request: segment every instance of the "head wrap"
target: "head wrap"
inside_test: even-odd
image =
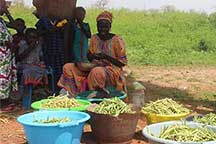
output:
[[[111,23],[112,23],[112,19],[113,17],[112,13],[108,12],[109,11],[105,11],[101,13],[97,16],[96,21],[103,20],[107,20]]]

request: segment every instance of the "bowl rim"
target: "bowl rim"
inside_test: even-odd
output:
[[[141,112],[141,113],[145,115],[148,115],[160,117],[179,117],[189,115],[191,112],[190,111],[188,112],[177,114],[168,115],[162,114],[157,114],[143,111],[142,109]]]
[[[159,138],[148,133],[148,128],[152,126],[163,125],[182,124],[182,121],[170,121],[166,122],[162,122],[153,124],[151,124],[145,127],[142,131],[142,135],[146,137],[147,139],[152,140],[158,140],[156,141],[160,143],[173,144],[190,144],[190,142],[178,142],[170,140],[164,139]],[[201,127],[204,125],[202,124],[191,121],[186,121],[184,122],[188,125],[192,125],[193,124],[199,126],[197,127]],[[216,141],[209,141],[207,142],[191,142],[191,144],[215,144]],[[216,128],[209,127],[207,126],[208,129],[215,129],[216,131]]]
[[[41,111],[36,111],[25,114],[22,115],[17,118],[17,121],[23,125],[33,126],[44,127],[54,127],[58,126],[61,127],[74,126],[79,125],[79,124],[84,122],[90,119],[90,115],[88,113],[76,111],[53,111],[43,110]],[[23,122],[23,120],[21,119],[23,119],[27,116],[32,116],[38,113],[46,113],[44,114],[49,113],[67,113],[71,115],[74,114],[79,114],[84,115],[84,118],[81,119],[76,121],[76,122],[73,121],[65,123],[53,123],[45,124],[41,123],[27,122]]]
[[[78,94],[77,96],[76,94],[76,99],[86,100],[90,102],[100,102],[104,100],[105,99],[111,99],[109,98],[85,98],[81,96]],[[122,93],[122,95],[120,96],[115,96],[118,97],[119,99],[123,99],[127,97],[127,93],[123,91],[118,91]],[[113,96],[112,98],[114,98]]]
[[[82,104],[81,105],[81,106],[66,108],[42,108],[40,107],[42,106],[38,107],[33,106],[37,103],[41,104],[43,101],[47,101],[50,99],[41,99],[43,100],[36,101],[31,104],[31,107],[35,110],[74,110],[75,109],[85,107],[83,106],[88,107],[91,103],[91,102],[86,100],[80,99],[75,99],[80,103]],[[81,103],[85,103],[86,104],[83,104]]]

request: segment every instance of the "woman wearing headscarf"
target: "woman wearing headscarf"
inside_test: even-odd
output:
[[[106,91],[106,87],[113,86],[118,90],[122,90],[126,91],[126,83],[125,79],[123,75],[122,67],[127,64],[126,51],[124,42],[120,36],[110,33],[112,22],[112,13],[105,11],[98,15],[97,20],[97,25],[98,33],[92,36],[90,42],[88,53],[88,59],[92,62],[88,65],[85,63],[77,63],[79,64],[69,63],[65,64],[63,68],[63,74],[59,80],[58,85],[68,91],[73,95],[75,95],[80,92],[87,90],[102,90]]]
[[[7,28],[5,23],[1,17],[0,18],[0,93],[1,107],[3,107],[5,101],[7,101],[9,97],[10,92],[14,90],[17,90],[17,80],[16,73],[15,60],[14,56],[11,51],[10,46],[9,46],[12,41],[12,37]],[[2,16],[7,10],[7,8],[5,0],[0,0],[0,16]]]

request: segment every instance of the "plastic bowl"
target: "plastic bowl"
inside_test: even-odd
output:
[[[41,108],[42,101],[43,102],[45,102],[49,100],[47,99],[42,99],[44,100],[37,101],[31,104],[31,107],[36,110],[64,110],[79,111],[85,111],[87,108],[91,103],[89,101],[85,100],[78,100],[77,98],[78,103],[82,104],[80,105],[82,106],[70,108]]]
[[[90,116],[86,113],[82,112],[68,111],[36,111],[38,112],[34,112],[22,115],[17,118],[17,121],[23,125],[26,137],[27,137],[28,144],[79,144],[83,131],[83,127],[86,121],[90,119]],[[62,123],[42,124],[33,122],[33,120],[38,119],[45,119],[49,117],[50,118],[54,117],[55,118],[62,118],[67,117],[71,119],[73,121],[66,123]]]
[[[146,117],[148,124],[158,123],[161,122],[168,121],[179,120],[186,117],[190,114],[190,112],[186,113],[178,114],[171,115],[167,115],[155,114],[142,111],[140,112]]]
[[[184,119],[187,121],[193,121],[194,123],[194,114],[193,116],[189,116]],[[204,123],[200,123],[200,124],[208,126],[208,127],[216,129],[216,126],[203,124]],[[198,114],[197,116],[199,117],[203,117],[205,115]],[[196,121],[196,123],[197,123],[197,122]]]
[[[150,144],[216,144],[216,141],[204,142],[177,142],[175,141],[162,139],[157,137],[158,136],[159,136],[161,129],[165,127],[177,124],[182,124],[182,121],[172,121],[168,122],[164,122],[155,124],[150,124],[152,125],[147,126],[143,129],[142,134],[149,140]],[[200,127],[204,126],[198,123],[191,122],[187,122],[185,123],[191,127],[195,128],[196,127]],[[215,133],[216,131],[216,129],[208,127],[210,129],[212,129]],[[153,134],[154,136],[150,135]],[[150,132],[151,134],[148,133]]]

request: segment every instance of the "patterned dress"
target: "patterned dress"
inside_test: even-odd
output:
[[[64,65],[63,69],[63,73],[58,83],[58,86],[61,87],[70,92],[71,95],[74,96],[80,92],[82,92],[88,90],[95,90],[98,88],[104,88],[109,86],[113,86],[118,90],[122,90],[126,91],[126,81],[123,75],[123,73],[122,69],[114,65],[107,61],[100,61],[101,65],[105,64],[103,65],[105,66],[95,67],[89,72],[85,72],[78,69],[76,65],[72,63],[68,63]],[[102,41],[97,35],[95,35],[91,37],[89,48],[89,52],[93,54],[102,52],[120,61],[125,64],[127,64],[127,62],[126,51],[124,42],[121,37],[116,35],[111,39],[106,41]]]
[[[120,68],[105,60],[101,61],[100,60],[101,65],[105,65],[102,67],[96,67],[91,70],[88,76],[88,86],[90,90],[95,90],[96,88],[100,88],[107,87],[108,82],[110,86],[114,86],[117,90],[122,90],[126,91],[126,81],[124,75],[123,77],[123,72],[122,68]],[[104,41],[100,39],[98,35],[94,35],[91,39],[89,47],[89,52],[93,54],[98,53],[105,53],[105,54],[110,56],[125,64],[127,64],[126,50],[125,44],[123,40],[120,36],[116,35],[111,38],[111,39]]]
[[[12,37],[9,32],[3,20],[0,17],[0,99],[4,99],[8,98],[11,91],[16,90],[17,90],[17,82],[16,71],[15,60],[14,56],[11,52],[9,48],[6,46],[6,42],[12,42]]]

